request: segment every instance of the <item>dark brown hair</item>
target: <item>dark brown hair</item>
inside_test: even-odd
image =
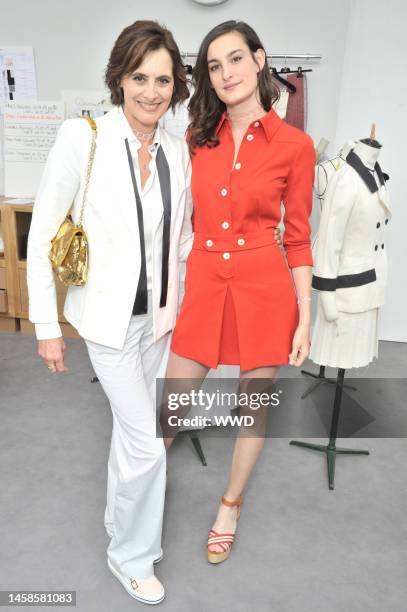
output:
[[[192,154],[196,146],[200,147],[206,144],[210,147],[218,146],[219,140],[215,131],[226,105],[219,99],[211,85],[207,60],[208,48],[213,41],[226,33],[235,32],[240,33],[250,50],[255,61],[254,54],[259,48],[265,50],[256,32],[245,22],[232,20],[220,24],[211,30],[205,37],[200,46],[196,63],[193,73],[193,83],[196,88],[189,105],[189,109],[191,120],[189,127],[189,146]],[[258,74],[258,88],[261,104],[265,111],[269,111],[273,103],[279,99],[279,89],[273,82],[268,65],[266,60],[264,67]]]
[[[105,82],[110,91],[110,98],[113,105],[121,105],[124,101],[123,93],[120,83],[121,79],[130,74],[139,67],[147,53],[163,48],[171,55],[173,67],[174,89],[170,105],[174,111],[177,103],[181,102],[188,98],[189,92],[186,82],[186,72],[182,61],[180,52],[171,32],[157,22],[148,20],[139,20],[124,29],[117,39],[113,47],[105,73]]]

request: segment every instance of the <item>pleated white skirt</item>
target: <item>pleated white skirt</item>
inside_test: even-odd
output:
[[[373,359],[378,357],[378,308],[359,313],[348,313],[340,312],[339,323],[326,321],[320,300],[318,300],[317,312],[312,334],[311,342],[310,359],[320,365],[345,369],[362,367],[368,365]]]

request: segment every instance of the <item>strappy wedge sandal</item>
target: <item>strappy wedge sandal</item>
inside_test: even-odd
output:
[[[220,533],[210,530],[208,538],[208,560],[211,563],[218,563],[222,562],[228,558],[235,537],[235,533]],[[238,522],[240,515],[240,508],[243,502],[243,494],[238,499],[232,502],[226,499],[222,496],[221,503],[228,507],[232,507],[237,506],[237,512],[236,519]],[[224,550],[220,551],[213,551],[209,549],[210,546],[215,544],[219,545]]]

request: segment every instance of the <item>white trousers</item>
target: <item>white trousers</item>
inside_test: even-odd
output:
[[[108,464],[107,501],[104,518],[106,530],[113,535],[107,550],[108,557],[113,566],[126,576],[142,579],[154,575],[153,560],[162,554],[161,541],[166,481],[166,454],[163,439],[156,435],[155,378],[164,376],[170,337],[170,333],[154,343],[151,307],[151,291],[148,295],[148,314],[132,316],[130,321],[123,350],[116,349],[85,340],[93,368],[109,400],[113,418],[113,426]]]

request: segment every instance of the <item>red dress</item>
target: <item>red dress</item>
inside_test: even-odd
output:
[[[225,112],[216,129],[221,143],[215,148],[198,147],[192,159],[192,185],[194,242],[186,264],[185,293],[171,342],[171,351],[215,369],[218,364],[240,365],[242,371],[262,366],[285,365],[292,348],[292,338],[298,324],[298,310],[295,288],[290,269],[296,266],[312,266],[309,217],[311,213],[315,157],[313,141],[308,135],[282,121],[273,109],[266,115],[250,124],[243,138],[233,170],[234,143],[229,121]],[[285,209],[283,243],[286,255],[274,240],[274,229],[281,221],[281,201]]]

